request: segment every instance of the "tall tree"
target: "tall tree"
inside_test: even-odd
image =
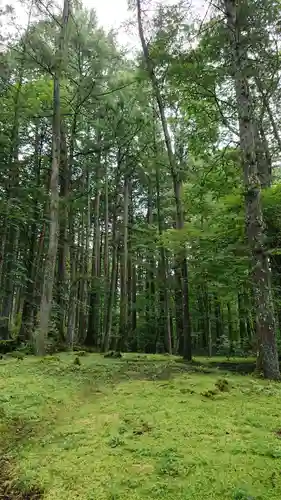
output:
[[[60,92],[61,79],[63,66],[63,59],[66,53],[67,28],[71,7],[70,0],[64,0],[62,19],[59,40],[58,49],[55,58],[53,69],[53,115],[52,138],[52,158],[50,188],[50,224],[48,254],[46,260],[43,287],[39,317],[39,324],[38,331],[36,335],[36,351],[40,356],[45,354],[47,336],[52,306],[53,291],[55,272],[58,242],[59,220],[59,174],[61,141],[61,115]]]
[[[247,28],[247,21],[242,8],[246,4],[241,0],[238,10],[235,0],[225,0],[224,4],[229,36],[231,42],[232,52],[233,78],[234,78],[239,124],[240,141],[244,173],[246,224],[247,235],[252,254],[253,282],[255,293],[257,315],[258,367],[262,369],[266,378],[279,379],[280,375],[279,369],[274,319],[274,315],[271,288],[271,275],[268,256],[266,251],[264,221],[261,200],[261,188],[258,174],[259,168],[257,158],[255,135],[255,123],[248,75],[249,63],[247,56],[247,51],[243,43],[242,30]]]

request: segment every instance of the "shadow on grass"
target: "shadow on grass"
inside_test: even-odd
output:
[[[234,362],[229,361],[219,362],[211,362],[207,365],[209,366],[217,368],[221,370],[228,371],[232,373],[238,373],[242,375],[245,375],[250,374],[254,372],[256,368],[256,364],[252,361],[250,360],[242,363],[238,361]]]
[[[236,373],[242,375],[247,375],[255,372],[256,366],[255,362],[250,359],[249,360],[245,359],[242,362],[238,360],[233,361],[229,360],[207,360],[203,362],[197,361],[193,361],[189,363],[182,359],[178,359],[175,363],[185,364],[192,367],[194,372],[195,371],[202,373],[211,373],[215,370],[220,370],[225,372]]]
[[[207,374],[217,373],[217,371],[234,373],[242,375],[247,375],[253,373],[255,370],[255,363],[251,360],[243,360],[243,362],[235,361],[226,361],[222,360],[210,361],[207,360],[203,362],[197,361],[187,362],[181,358],[170,360],[155,360],[137,359],[127,360],[123,358],[118,361],[119,366],[116,375],[132,378],[142,378],[152,380],[164,380],[170,379],[182,373],[194,373]]]

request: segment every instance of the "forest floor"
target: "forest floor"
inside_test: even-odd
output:
[[[146,499],[187,500],[281,500],[281,384],[256,379],[252,376],[225,372],[215,367],[219,360],[210,369],[205,359],[197,359],[197,363],[187,365],[172,357],[127,354],[121,360],[107,359],[93,353],[81,358],[81,366],[74,365],[75,354],[62,354],[57,357],[37,358],[30,356],[21,361],[14,359],[0,360],[0,498],[13,499],[76,500],[142,500]]]

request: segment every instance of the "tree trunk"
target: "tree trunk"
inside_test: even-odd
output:
[[[35,340],[35,347],[37,355],[44,355],[46,352],[46,342],[52,306],[53,289],[56,261],[58,242],[59,220],[59,195],[58,191],[61,137],[61,133],[60,128],[61,124],[60,101],[60,79],[62,62],[64,54],[64,48],[66,37],[66,31],[68,22],[70,7],[70,0],[64,0],[63,16],[58,50],[56,54],[57,58],[53,82],[53,119],[52,142],[52,159],[50,189],[50,219],[49,242],[48,252],[46,261],[43,287],[39,318],[39,328]]]
[[[68,220],[68,204],[67,206],[69,187],[69,179],[68,166],[67,149],[65,133],[62,121],[61,123],[60,138],[61,138],[60,143],[60,191],[59,195],[60,201],[60,224],[59,231],[58,254],[57,277],[57,292],[56,296],[58,308],[58,315],[57,328],[59,335],[60,342],[64,342],[65,338],[65,326],[66,300],[66,260],[68,252],[67,246],[68,240],[67,236]]]
[[[246,319],[243,301],[243,295],[242,293],[238,293],[238,307],[239,327],[239,332],[240,344],[242,345],[246,337],[247,332],[247,328]]]
[[[102,333],[103,337],[104,333],[106,321],[107,299],[108,297],[109,283],[109,207],[108,184],[108,167],[106,161],[105,165],[104,194],[104,240],[103,263],[104,285],[104,299],[102,319],[103,326]]]
[[[121,281],[120,294],[120,312],[119,331],[118,350],[123,351],[127,348],[128,326],[128,230],[129,208],[129,182],[128,177],[126,172],[124,182],[124,197],[123,220],[123,245],[120,262],[120,277]]]
[[[37,238],[36,234],[38,225],[37,221],[38,217],[38,199],[36,195],[34,198],[33,221],[30,227],[29,236],[29,248],[26,271],[27,277],[27,283],[23,301],[22,316],[21,327],[19,336],[22,341],[28,341],[32,340],[33,326],[34,298],[35,284],[36,262]],[[34,151],[34,161],[35,181],[37,189],[39,189],[41,182],[41,155],[43,138],[39,131],[39,125],[36,124]]]
[[[96,180],[96,193],[94,205],[94,232],[92,246],[92,269],[91,286],[89,306],[89,318],[87,334],[85,341],[86,345],[97,347],[99,338],[100,314],[99,308],[100,300],[100,289],[99,291],[100,283],[100,243],[101,239],[100,230],[100,188],[99,184],[100,168],[100,160],[99,158]]]
[[[153,64],[149,54],[148,46],[145,40],[142,23],[141,6],[141,0],[137,0],[137,7],[138,29],[144,57],[153,88],[158,107],[164,136],[170,169],[173,185],[176,209],[176,226],[178,230],[182,230],[184,226],[184,218],[180,192],[181,188],[181,183],[178,174],[175,156],[173,152],[165,111],[164,104],[161,94],[157,78],[155,74]],[[186,250],[182,248],[177,259],[180,270],[181,280],[182,306],[183,311],[182,315],[183,327],[183,357],[190,361],[192,358],[192,344],[191,325],[189,305],[188,271],[187,267]]]
[[[265,249],[265,234],[261,201],[261,189],[258,174],[258,169],[255,145],[255,132],[253,112],[253,106],[250,93],[247,70],[249,64],[245,47],[241,45],[241,25],[235,0],[224,0],[229,36],[231,41],[233,70],[240,132],[240,145],[242,154],[244,173],[246,221],[247,235],[252,254],[253,276],[253,282],[255,295],[257,322],[258,356],[258,365],[262,367],[265,378],[280,379],[275,331],[273,307],[271,288],[271,272],[269,266],[269,261]]]
[[[165,349],[170,355],[172,352],[172,340],[171,329],[170,316],[168,294],[168,285],[166,267],[166,257],[165,248],[160,240],[160,261],[159,265],[160,271],[159,273],[160,277],[160,282],[159,286],[160,290],[159,297],[159,301],[160,305],[159,310],[160,313],[159,318],[159,326],[160,332],[162,329],[162,334],[164,341]],[[160,177],[159,166],[157,163],[156,168],[156,182],[157,204],[157,213],[158,229],[160,237],[162,236],[163,232],[163,217],[161,211],[160,188]],[[156,150],[155,155],[156,157]]]
[[[120,170],[121,165],[119,159],[120,161],[120,155],[118,151],[117,160],[117,168],[115,182],[115,201],[113,213],[112,230],[112,253],[111,274],[110,283],[108,288],[108,292],[106,300],[106,312],[104,330],[104,335],[102,340],[101,351],[106,352],[109,348],[111,338],[111,334],[113,314],[113,310],[116,292],[118,276],[118,244],[117,223],[118,201]]]

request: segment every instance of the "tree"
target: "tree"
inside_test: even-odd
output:
[[[173,150],[166,117],[164,105],[160,90],[159,85],[145,39],[142,20],[141,0],[137,0],[137,9],[138,27],[143,53],[147,68],[151,81],[156,101],[158,106],[165,142],[170,169],[173,185],[176,209],[176,226],[178,230],[183,229],[184,221],[183,209],[181,199],[181,183],[178,172],[175,156]],[[183,329],[182,327],[184,344],[183,347],[183,355],[185,359],[192,360],[191,325],[189,303],[189,291],[187,261],[185,250],[181,249],[178,259],[179,270],[182,298],[182,310],[178,312],[182,315]]]
[[[61,153],[61,138],[62,140],[61,125],[60,88],[61,82],[63,59],[66,53],[67,26],[70,13],[70,0],[64,0],[62,19],[57,53],[56,54],[53,69],[53,115],[52,138],[52,160],[50,184],[50,230],[48,252],[46,260],[42,294],[39,317],[39,325],[35,343],[36,347],[36,352],[40,355],[45,355],[45,346],[51,312],[54,280],[58,242],[59,218],[59,194],[58,190],[60,157]]]
[[[231,40],[232,52],[233,73],[239,122],[240,140],[244,173],[245,197],[246,225],[247,235],[252,254],[253,280],[257,312],[257,336],[259,345],[258,350],[258,368],[262,368],[266,378],[278,379],[280,377],[276,341],[273,306],[271,288],[271,275],[268,256],[265,247],[264,221],[261,200],[261,188],[258,174],[259,168],[257,157],[255,137],[255,122],[247,72],[248,65],[247,54],[241,40],[242,26],[245,30],[245,21],[242,16],[241,11],[237,12],[236,3],[232,0],[225,0],[225,10],[229,35]]]

